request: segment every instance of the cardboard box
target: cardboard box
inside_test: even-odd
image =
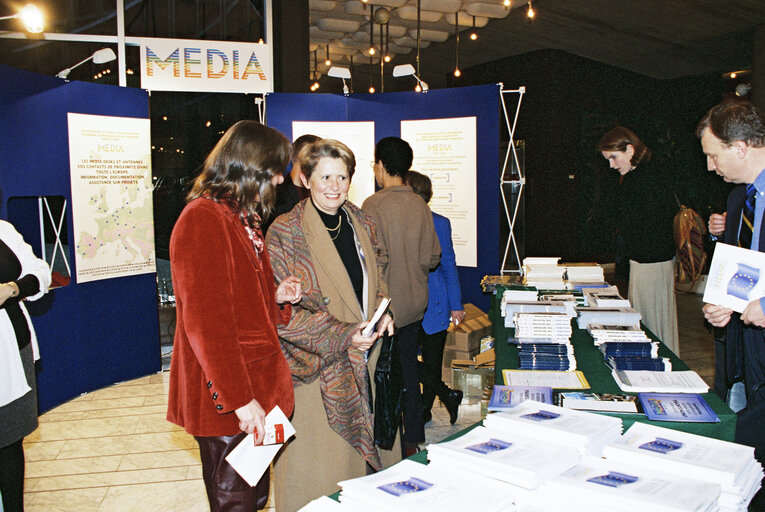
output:
[[[465,321],[456,326],[452,325],[450,326],[446,341],[446,348],[451,350],[466,351],[472,351],[480,348],[480,339],[491,334],[491,329],[492,325],[488,317],[488,315],[475,306],[469,303],[464,305],[466,315]]]
[[[487,365],[489,364],[493,366],[496,358],[495,354],[495,350],[492,348],[474,356],[474,361],[479,365]]]

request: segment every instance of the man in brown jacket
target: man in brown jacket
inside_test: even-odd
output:
[[[397,137],[385,137],[378,142],[375,149],[374,175],[377,183],[382,189],[365,200],[361,208],[374,219],[378,232],[378,240],[387,251],[389,260],[384,276],[391,299],[391,309],[394,315],[397,343],[400,356],[404,389],[404,402],[403,406],[404,424],[403,446],[406,457],[418,450],[418,444],[425,441],[422,402],[417,372],[418,338],[421,322],[428,303],[428,276],[430,270],[439,264],[441,250],[434,227],[431,212],[422,198],[413,192],[405,182],[405,177],[412,164],[413,153],[409,143]]]

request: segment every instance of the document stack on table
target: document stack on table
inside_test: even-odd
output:
[[[539,490],[528,497],[535,507],[542,506],[546,510],[622,512],[671,511],[716,511],[721,486],[702,481],[665,473],[659,465],[654,468],[640,468],[587,456],[581,463],[546,482]]]
[[[567,315],[558,313],[517,313],[515,317],[515,336],[508,341],[519,344],[519,369],[526,370],[547,370],[570,371],[576,369],[576,361],[574,355],[573,347],[570,342],[572,331],[570,319]]]
[[[614,325],[591,324],[586,327],[593,338],[595,344],[603,354],[606,362],[612,369],[621,370],[638,370],[671,371],[672,367],[669,358],[658,357],[659,342],[653,342],[639,327]]]
[[[558,265],[559,257],[528,257],[523,259],[523,268],[524,276],[523,281],[525,285],[543,289],[566,289],[564,278],[566,267]]]
[[[604,272],[602,266],[596,263],[564,263],[563,265],[566,270],[565,278],[571,285],[581,284],[602,284],[605,280]]]
[[[673,393],[705,393],[709,392],[709,387],[697,373],[691,370],[683,371],[650,371],[612,370],[612,376],[622,391],[635,393],[646,392]]]
[[[652,470],[658,468],[663,472],[685,478],[692,478],[721,486],[721,493],[718,502],[721,510],[745,511],[754,494],[759,490],[763,474],[762,466],[754,459],[754,448],[720,440],[636,422],[624,434],[620,439],[604,448],[603,457],[608,461]]]
[[[533,438],[545,443],[553,442],[576,448],[582,453],[588,453],[595,456],[599,456],[604,446],[618,439],[622,431],[622,422],[619,418],[559,407],[554,405],[527,400],[508,410],[488,415],[483,424],[492,429]]]
[[[577,308],[577,324],[580,329],[586,329],[593,324],[626,326],[635,329],[640,329],[640,321],[642,317],[639,312],[630,307],[612,307],[608,308],[602,307],[595,307],[591,306]]]
[[[339,499],[344,509],[358,511],[413,512],[463,512],[467,510],[476,510],[494,512],[513,510],[513,502],[517,499],[512,487],[492,479],[478,477],[466,472],[456,471],[418,463],[410,460],[403,461],[377,473],[355,479],[338,482],[341,489]],[[518,488],[519,493],[524,491]]]
[[[526,437],[521,434],[502,429],[489,427],[477,427],[464,435],[451,441],[428,445],[428,459],[432,465],[445,471],[451,471],[455,468],[477,475],[481,475],[527,489],[535,489],[543,482],[577,464],[581,456],[577,448],[557,443],[554,438],[544,441],[540,439]]]

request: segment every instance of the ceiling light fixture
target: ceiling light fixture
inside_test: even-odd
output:
[[[40,33],[43,31],[44,23],[43,15],[39,8],[32,4],[28,4],[20,11],[14,15],[2,16],[1,15],[0,20],[13,19],[21,19],[22,22],[26,30],[31,33]]]
[[[419,92],[421,91],[426,93],[429,89],[428,84],[420,79],[416,72],[414,67],[410,64],[403,64],[401,65],[395,66],[392,73],[394,77],[409,76],[413,76],[418,81],[416,88],[415,86],[415,91]]]
[[[532,6],[532,0],[529,0],[528,4],[527,17],[531,19],[533,19],[534,18],[536,13],[535,12]]]
[[[389,23],[386,23],[385,28],[386,26],[385,41],[385,52],[384,61],[388,64],[391,60],[391,56],[389,52]]]
[[[116,60],[116,55],[111,48],[103,48],[93,53],[92,55],[72,66],[63,70],[55,75],[59,78],[66,79],[71,71],[77,67],[92,59],[95,64],[102,64]]]
[[[327,44],[326,47],[326,56],[325,65],[327,66],[331,66],[332,62],[330,58],[329,48],[329,44]]]
[[[370,4],[370,42],[369,55],[375,55],[374,40],[373,32],[374,22],[374,5]]]
[[[475,16],[472,16],[472,31],[470,35],[470,39],[475,41],[478,37],[478,35],[476,31]]]
[[[503,1],[503,5],[505,9],[505,10],[509,10],[509,9],[511,5],[511,0],[505,0]]]
[[[347,96],[350,92],[345,80],[347,79],[351,79],[351,73],[349,69],[344,67],[331,67],[328,72],[327,75],[334,78],[341,78],[343,81],[343,94]]]
[[[459,32],[459,10],[455,14],[455,68],[453,73],[455,77],[459,77],[461,74],[459,67],[459,39],[460,41]]]

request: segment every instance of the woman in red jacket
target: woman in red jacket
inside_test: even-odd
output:
[[[171,366],[167,419],[185,428],[199,443],[204,479],[211,510],[256,510],[259,487],[250,487],[223,458],[249,433],[255,433],[256,443],[263,442],[265,414],[278,404],[286,415],[291,414],[294,402],[290,370],[279,346],[276,325],[289,321],[292,303],[298,302],[302,295],[299,279],[289,275],[276,287],[260,227],[261,215],[267,215],[274,202],[274,187],[280,182],[290,154],[290,143],[281,133],[253,121],[240,121],[230,128],[210,153],[188,197],[188,203],[174,227],[170,245],[170,256],[177,311],[177,322]],[[267,473],[261,505],[265,505],[268,491]]]

